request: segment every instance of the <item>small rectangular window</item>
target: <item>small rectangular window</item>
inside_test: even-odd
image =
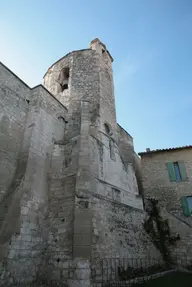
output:
[[[174,165],[175,177],[176,181],[181,181],[182,180],[179,166],[178,162],[174,162],[173,165]]]
[[[120,202],[121,200],[121,191],[119,189],[113,188],[112,189],[113,195],[113,199]]]

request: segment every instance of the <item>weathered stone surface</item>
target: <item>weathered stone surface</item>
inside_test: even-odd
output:
[[[180,149],[176,150],[171,150],[152,153],[141,154],[142,181],[144,194],[145,198],[151,197],[157,199],[163,217],[168,220],[172,234],[179,234],[181,238],[180,240],[176,242],[175,246],[171,247],[172,254],[176,254],[178,256],[188,256],[192,259],[192,218],[184,216],[181,201],[181,197],[186,196],[192,196],[192,149]],[[169,161],[173,162],[177,162],[181,161],[184,162],[187,174],[187,179],[183,181],[178,182],[174,182],[170,181],[167,165]],[[146,205],[147,207],[147,200]]]
[[[0,124],[0,151],[1,155],[0,184],[0,248],[2,279],[7,285],[13,280],[21,280],[29,282],[36,278],[51,280],[65,283],[71,286],[90,286],[92,260],[99,257],[122,256],[144,256],[151,253],[155,256],[160,256],[143,229],[143,220],[145,216],[142,199],[139,195],[135,166],[133,140],[116,122],[112,66],[112,58],[102,43],[96,39],[91,45],[90,49],[71,52],[50,67],[44,78],[44,86],[38,86],[32,89],[26,85],[4,66],[0,63],[0,95],[1,99]],[[63,71],[68,71],[69,75],[65,76]]]

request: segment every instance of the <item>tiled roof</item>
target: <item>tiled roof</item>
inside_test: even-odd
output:
[[[141,156],[146,155],[147,155],[155,153],[166,152],[179,150],[188,149],[192,148],[192,145],[188,145],[188,146],[177,147],[164,149],[151,150],[144,152],[137,153]]]

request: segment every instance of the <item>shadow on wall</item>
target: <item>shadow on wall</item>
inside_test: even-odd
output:
[[[11,236],[15,233],[19,233],[20,231],[20,202],[22,195],[22,184],[24,181],[24,177],[26,169],[27,164],[27,160],[25,161],[20,159],[18,162],[17,168],[13,179],[1,203],[0,204],[0,244],[4,244],[8,242],[11,238]]]
[[[0,132],[3,134],[9,135],[9,129],[10,121],[8,116],[7,115],[3,115],[3,116],[0,122]]]
[[[24,177],[27,165],[27,155],[25,159],[25,157],[20,152],[15,173],[11,183],[3,197],[0,206],[0,245],[4,245],[6,243],[10,240],[13,233],[20,233],[20,202],[22,194],[21,189],[22,182],[24,181]],[[10,122],[9,117],[5,115],[2,119],[0,123],[0,131],[2,135],[5,139],[5,143],[13,139],[9,136]],[[0,252],[0,258],[2,253]]]

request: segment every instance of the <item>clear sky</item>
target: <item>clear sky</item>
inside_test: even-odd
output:
[[[191,129],[192,119],[192,0],[49,0],[0,0],[0,60],[32,87],[42,82],[42,77],[50,65],[70,51],[79,49],[88,48],[91,40],[97,37],[106,44],[114,59],[113,69],[114,73],[117,119],[119,123],[133,136],[136,152],[144,151],[147,146],[153,149],[179,146],[192,144],[192,133]]]

